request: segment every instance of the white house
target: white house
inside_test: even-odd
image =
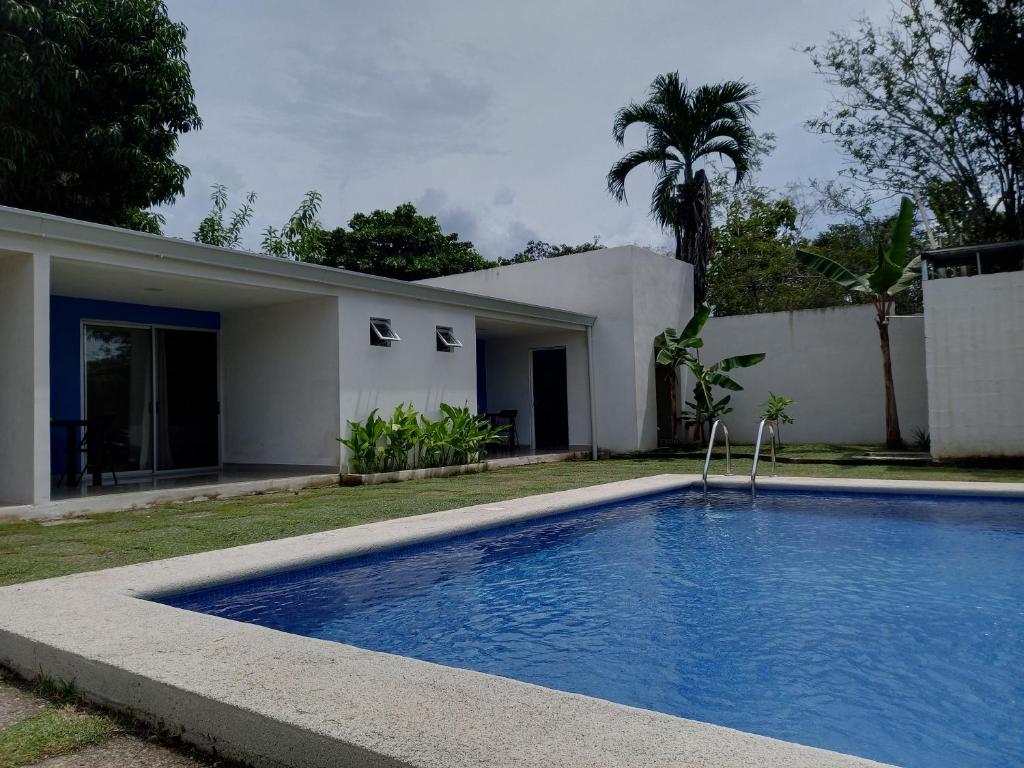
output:
[[[346,422],[405,402],[430,415],[445,401],[486,412],[517,410],[520,443],[540,450],[584,446],[594,452],[644,450],[657,445],[652,338],[665,327],[686,322],[692,303],[689,266],[639,248],[618,248],[419,283],[409,283],[2,207],[0,209],[0,505],[42,505],[66,492],[55,486],[69,461],[79,464],[76,421],[102,419],[117,436],[122,454],[121,478],[166,478],[247,466],[262,472],[337,472],[347,458],[336,438],[347,432]]]

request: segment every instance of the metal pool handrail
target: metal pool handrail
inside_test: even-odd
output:
[[[725,475],[729,477],[732,473],[731,454],[728,429],[724,423],[720,419],[714,421],[711,429],[707,451],[702,474],[702,479],[704,496],[707,497],[707,477],[717,434],[719,427],[722,429],[725,441],[726,457],[726,468]]]
[[[760,454],[765,426],[767,425],[770,439],[771,471],[771,477],[776,477],[776,435],[774,425],[767,419],[762,419],[759,425],[755,447],[751,472],[751,488],[752,496],[756,498],[756,480]]]

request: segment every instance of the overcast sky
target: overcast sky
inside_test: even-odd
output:
[[[622,152],[611,139],[612,116],[624,103],[641,98],[655,75],[676,69],[693,84],[736,78],[751,81],[762,93],[755,130],[776,132],[779,145],[760,176],[762,182],[782,189],[790,181],[833,176],[843,160],[834,147],[802,127],[829,101],[827,87],[798,48],[825,40],[830,30],[849,28],[861,13],[880,20],[887,12],[889,0],[668,0],[621,2],[490,2],[486,0],[370,3],[303,0],[168,0],[170,16],[188,25],[189,61],[204,129],[182,137],[178,158],[192,169],[185,196],[164,210],[167,234],[189,238],[207,209],[210,184],[227,184],[233,209],[250,189],[259,195],[246,244],[257,249],[263,227],[282,223],[309,188],[323,193],[322,222],[329,227],[345,224],[354,212],[393,207],[407,200],[472,242],[489,258],[513,254],[530,239],[575,243],[597,236],[606,244],[666,245],[667,240],[646,216],[652,176],[640,168],[628,185],[629,205],[617,204],[605,190],[605,174]],[[627,135],[627,148],[640,145],[641,129]]]

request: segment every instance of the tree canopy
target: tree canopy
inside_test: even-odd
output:
[[[1024,55],[1024,4],[1009,0],[900,0],[886,25],[863,19],[854,33],[833,33],[824,47],[806,48],[815,67],[834,88],[835,99],[822,116],[809,122],[810,129],[833,138],[851,161],[845,173],[858,184],[887,196],[905,193],[925,195],[938,220],[940,232],[950,244],[1024,237],[1021,202],[1024,191]]]
[[[647,100],[622,107],[615,115],[612,135],[619,146],[624,146],[627,128],[638,124],[646,126],[646,146],[628,153],[612,166],[607,176],[607,189],[620,203],[626,199],[625,178],[637,167],[648,165],[654,170],[657,178],[650,204],[651,215],[658,224],[674,233],[677,258],[692,264],[694,269],[694,301],[697,306],[705,300],[706,274],[710,248],[710,189],[705,169],[695,169],[698,162],[709,157],[728,158],[734,167],[737,184],[745,176],[757,147],[757,137],[750,125],[750,118],[757,112],[756,89],[744,82],[730,81],[690,88],[677,71],[657,76],[649,87]]]
[[[189,169],[173,159],[181,134],[201,127],[186,59],[186,27],[170,20],[162,0],[73,0],[4,0],[0,5],[0,171],[0,203],[108,224],[155,230],[160,220],[144,209],[171,202],[183,192]]]
[[[412,203],[405,203],[396,207],[394,211],[376,210],[369,214],[357,213],[351,217],[347,229],[339,227],[328,233],[322,264],[380,276],[410,281],[466,272],[494,266],[477,253],[472,243],[460,239],[457,233],[444,233],[436,217],[420,215]]]
[[[573,254],[603,249],[607,247],[599,243],[599,238],[596,237],[591,241],[576,245],[565,244],[555,245],[539,240],[530,240],[522,251],[518,252],[511,257],[499,257],[497,264],[503,266],[521,263],[526,263]]]

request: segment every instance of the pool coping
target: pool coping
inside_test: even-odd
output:
[[[481,673],[284,633],[139,599],[293,569],[648,494],[700,486],[699,476],[659,475],[352,527],[0,588],[0,663],[30,677],[41,674],[73,682],[90,699],[153,723],[202,748],[258,766],[308,768],[347,766],[532,766],[550,768],[623,765],[732,768],[749,765],[828,768],[881,765],[871,761]],[[876,481],[799,478],[763,478],[759,489],[960,494],[1024,498],[1024,484],[930,481]],[[713,487],[750,487],[748,478],[715,478]]]

